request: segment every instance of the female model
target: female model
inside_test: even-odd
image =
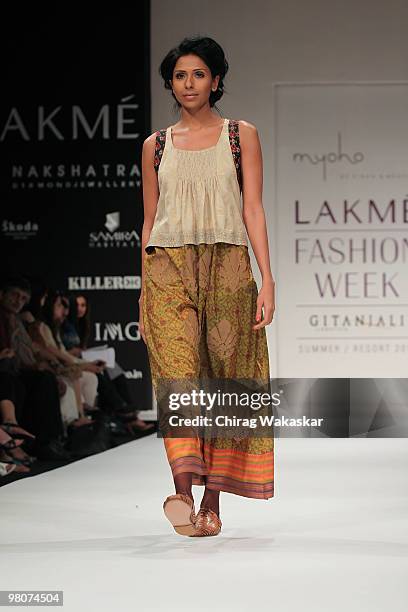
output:
[[[223,82],[228,66],[222,49],[211,37],[186,38],[166,55],[160,66],[160,72],[181,113],[180,120],[174,125],[151,134],[143,143],[142,162],[144,221],[142,235],[142,289],[139,301],[141,334],[147,348],[155,391],[161,379],[193,380],[201,377],[269,380],[269,360],[265,326],[272,321],[275,308],[275,284],[270,268],[268,242],[262,199],[262,155],[257,129],[248,122],[221,118],[211,109],[223,94]],[[274,495],[274,439],[248,436],[242,439],[175,437],[164,437],[164,443],[177,494],[168,496],[163,505],[165,513],[177,533],[190,536],[217,535],[221,529],[219,502],[220,491],[253,498],[268,499]],[[259,292],[251,270],[246,230],[262,275],[262,287]],[[195,513],[192,484],[205,486],[199,512]]]

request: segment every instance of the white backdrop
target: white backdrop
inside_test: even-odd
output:
[[[267,329],[272,376],[285,376],[289,371],[299,374],[298,368],[286,368],[291,352],[294,363],[299,363],[291,337],[286,338],[287,320],[285,309],[290,307],[283,298],[290,289],[285,286],[288,279],[277,278],[283,260],[280,256],[278,265],[278,210],[275,174],[277,145],[275,130],[277,96],[275,91],[278,83],[334,83],[394,81],[408,81],[408,39],[405,32],[408,19],[408,3],[404,0],[309,0],[305,2],[298,0],[250,0],[173,0],[151,0],[151,43],[152,131],[176,122],[179,116],[173,112],[173,102],[158,73],[158,67],[165,54],[185,36],[198,35],[211,36],[223,46],[230,66],[225,82],[226,92],[218,105],[223,116],[250,121],[257,127],[262,147],[264,167],[263,203],[267,219],[272,269],[277,281],[278,307],[275,320]],[[325,151],[336,147],[337,128],[326,116],[327,132],[319,129],[313,142]],[[355,108],[349,103],[350,119],[343,112],[341,129],[346,147],[355,150],[349,137]],[[369,357],[365,368],[366,355],[359,353],[359,376],[364,369],[371,377],[379,374],[370,367],[376,361]],[[370,172],[374,170],[371,144],[367,141],[368,130],[363,130],[363,140],[356,140],[358,147],[368,147]],[[323,375],[323,359],[319,358],[319,372],[315,370],[316,361],[308,355],[301,366],[301,376],[306,376],[308,358],[313,362],[313,375]],[[336,375],[354,376],[349,355],[345,355],[342,372],[336,370]],[[256,261],[250,248],[255,278],[260,282]],[[380,152],[379,162],[394,151],[394,145],[391,150]],[[383,122],[385,132],[388,125],[385,106]],[[390,358],[387,354],[379,360],[380,367]],[[381,140],[380,126],[372,138]],[[302,109],[298,109],[298,125],[302,120]],[[304,165],[292,166],[299,173]],[[390,198],[392,191],[385,190],[383,194]],[[327,373],[331,375],[333,368],[327,364]],[[404,194],[399,191],[394,197],[399,198]],[[393,142],[390,133],[386,143]],[[377,191],[377,197],[382,197],[382,191]],[[286,342],[291,351],[285,351]],[[333,356],[335,364],[341,361]],[[368,98],[361,88],[361,95]],[[293,239],[293,227],[289,239]],[[340,184],[344,190],[347,183]],[[317,170],[313,180],[317,181]],[[401,159],[399,153],[394,159]]]
[[[278,252],[277,259],[277,277],[279,284],[278,319],[279,377],[406,377],[408,352],[408,124],[407,120],[408,84],[355,83],[351,84],[276,84],[275,171]]]

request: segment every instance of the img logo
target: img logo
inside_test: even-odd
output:
[[[323,180],[327,180],[327,168],[328,164],[335,164],[341,162],[346,162],[353,165],[360,163],[364,160],[364,154],[361,152],[355,152],[351,154],[342,151],[342,139],[341,132],[337,132],[337,151],[327,152],[322,154],[310,153],[302,153],[298,152],[294,153],[292,158],[294,162],[299,162],[301,163],[305,161],[312,165],[321,165],[322,169]]]
[[[131,321],[129,322],[95,322],[95,341],[100,342],[107,342],[111,341],[115,342],[134,341],[139,341],[141,338],[138,321]]]

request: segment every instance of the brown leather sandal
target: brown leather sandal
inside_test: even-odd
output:
[[[209,508],[205,507],[201,507],[196,516],[195,527],[195,531],[192,535],[193,537],[210,536],[214,536],[219,534],[221,530],[222,524],[221,520],[215,512]]]
[[[182,494],[175,494],[167,497],[163,504],[163,509],[166,516],[178,534],[188,536],[193,535],[195,531],[194,525],[196,516],[195,515],[194,501],[189,496]]]

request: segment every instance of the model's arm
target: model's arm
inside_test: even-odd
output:
[[[141,260],[141,284],[142,288],[139,300],[139,305],[143,297],[144,275],[144,263],[145,247],[149,239],[156,213],[159,194],[157,174],[154,165],[156,133],[153,133],[144,141],[142,151],[142,185],[143,195],[144,221],[142,231]]]
[[[154,167],[154,161],[156,137],[156,133],[153,133],[144,141],[142,151],[142,181],[143,195],[144,217],[142,232],[141,259],[141,291],[139,299],[139,330],[143,340],[147,344],[144,327],[142,303],[143,299],[144,277],[144,267],[145,247],[149,239],[154,222],[159,195],[158,180],[156,171]]]
[[[239,129],[241,153],[242,186],[243,208],[243,218],[247,231],[262,277],[262,287],[258,295],[256,319],[260,322],[252,327],[257,329],[271,323],[275,309],[275,282],[271,273],[267,231],[265,215],[262,201],[263,179],[263,164],[261,147],[257,129],[254,125],[246,121],[239,120]],[[264,318],[261,322],[262,306],[264,310]]]

